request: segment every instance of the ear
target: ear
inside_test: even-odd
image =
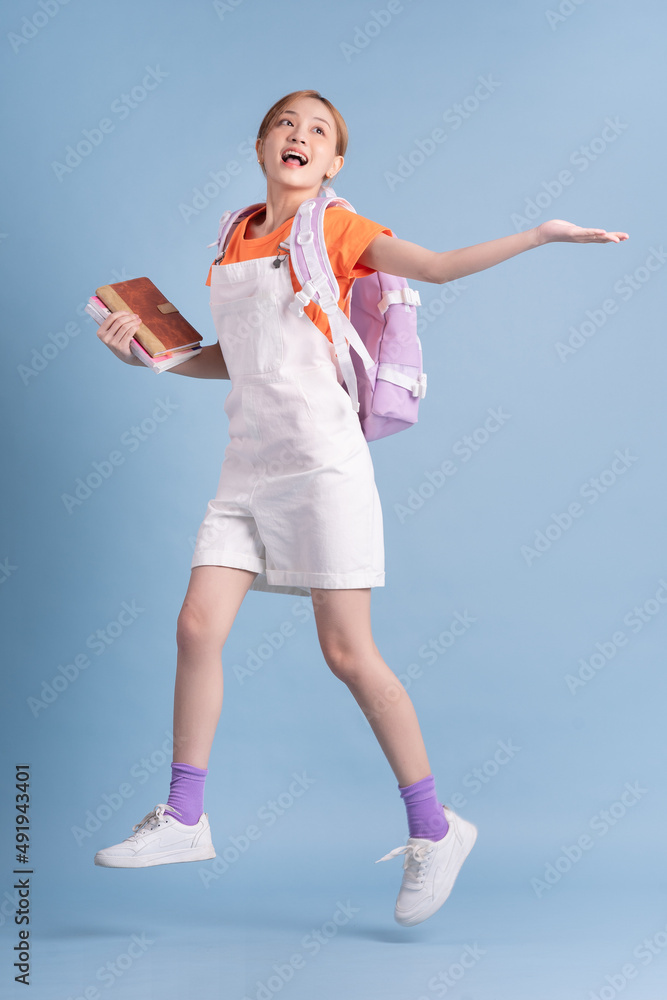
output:
[[[261,160],[261,140],[257,138],[255,145],[255,149],[257,154],[258,160]]]
[[[334,159],[330,168],[326,171],[325,179],[332,180],[336,175],[341,170],[344,163],[344,158],[338,154]]]

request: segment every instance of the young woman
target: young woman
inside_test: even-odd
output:
[[[368,720],[396,778],[407,812],[408,842],[379,860],[406,854],[394,919],[408,927],[426,919],[444,903],[476,838],[476,828],[439,801],[416,714],[410,698],[373,641],[370,614],[371,588],[385,584],[382,515],[368,446],[349,396],[339,381],[327,315],[311,300],[301,317],[288,308],[300,288],[281,244],[288,238],[296,209],[340,173],[347,145],[347,128],[338,110],[315,90],[292,92],[272,105],[259,127],[256,154],[267,183],[266,202],[236,227],[223,257],[210,267],[211,307],[219,341],[170,371],[191,377],[232,379],[225,405],[230,433],[215,499],[210,501],[197,537],[188,588],[178,621],[174,716],[174,753],[169,797],[144,817],[127,840],[98,852],[94,863],[108,867],[138,867],[214,858],[207,814],[203,812],[203,788],[223,695],[221,651],[248,589],[311,596],[323,657],[335,676],[346,684]],[[439,284],[488,268],[519,253],[549,242],[621,242],[628,234],[581,227],[555,219],[524,232],[461,249],[439,252],[393,237],[390,230],[340,206],[330,206],[324,215],[324,238],[340,291],[339,305],[349,314],[349,295],[354,279],[376,270]],[[112,314],[100,327],[97,335],[123,362],[140,365],[128,346],[141,319],[123,310]]]

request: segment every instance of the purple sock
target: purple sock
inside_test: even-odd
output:
[[[436,794],[434,776],[428,776],[410,785],[398,788],[406,806],[410,837],[426,838],[435,841],[443,839],[449,828],[442,806],[439,802]]]
[[[170,815],[185,825],[195,825],[198,821],[203,812],[204,785],[208,769],[201,769],[193,765],[173,762],[171,766],[172,774],[168,801],[165,815]]]

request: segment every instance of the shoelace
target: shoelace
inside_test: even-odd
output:
[[[389,860],[401,854],[405,854],[404,865],[404,880],[406,884],[413,883],[416,887],[421,886],[425,876],[425,872],[434,849],[433,844],[412,844],[408,843],[391,851],[376,862]]]
[[[152,810],[137,824],[133,825],[133,837],[136,837],[153,829],[159,824],[163,817],[164,813],[167,808],[167,804],[159,804]]]

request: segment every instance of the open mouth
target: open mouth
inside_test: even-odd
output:
[[[299,150],[289,148],[284,150],[281,156],[282,161],[287,164],[294,167],[300,167],[304,165],[308,162],[308,157]]]

